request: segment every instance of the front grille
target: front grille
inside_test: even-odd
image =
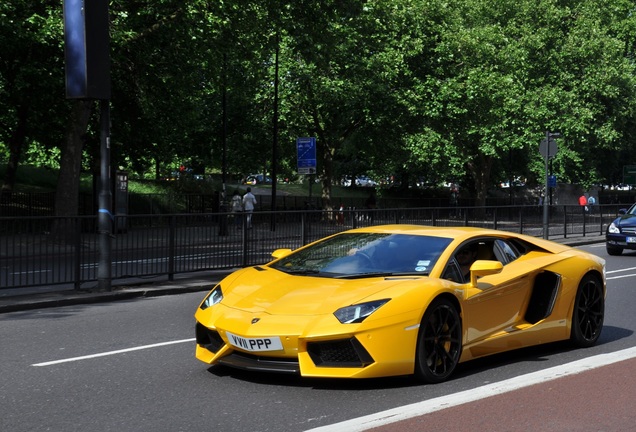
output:
[[[621,232],[624,234],[636,234],[636,227],[621,227]]]
[[[372,358],[359,341],[355,338],[345,339],[346,340],[318,342],[311,342],[307,344],[307,351],[316,366],[331,367],[365,367],[374,362]]]
[[[299,363],[297,358],[266,357],[244,353],[235,351],[230,354],[219,359],[219,364],[239,369],[254,371],[260,371],[280,373],[288,373],[297,374],[300,372]]]
[[[201,324],[197,322],[195,329],[196,340],[197,344],[205,348],[211,352],[216,353],[224,344],[224,342],[220,336],[217,331],[209,329]]]

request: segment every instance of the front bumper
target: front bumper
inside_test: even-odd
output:
[[[244,370],[299,374],[305,377],[364,378],[413,374],[414,360],[418,328],[399,319],[369,327],[335,325],[340,331],[335,328],[318,330],[310,334],[296,327],[290,322],[280,328],[281,332],[266,330],[264,334],[272,335],[276,334],[280,335],[283,350],[263,352],[251,352],[239,348],[229,343],[227,337],[227,331],[215,326],[206,326],[198,319],[196,325],[196,358],[205,363],[213,365],[221,365]],[[232,331],[244,337],[263,336],[244,329]]]
[[[636,235],[612,234],[606,234],[606,246],[611,247],[625,249],[636,250]]]

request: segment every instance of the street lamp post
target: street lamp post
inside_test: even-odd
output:
[[[540,148],[540,152],[544,158],[545,162],[545,184],[543,202],[543,239],[549,239],[549,206],[548,199],[550,188],[550,181],[549,162],[556,154],[558,150],[556,142],[554,139],[562,135],[558,132],[552,132],[546,131],[546,138],[541,141]]]

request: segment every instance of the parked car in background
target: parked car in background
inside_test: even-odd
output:
[[[606,231],[606,250],[609,255],[621,255],[624,249],[636,250],[636,204],[634,204],[628,209],[623,209],[619,210],[619,215],[608,227]]]
[[[253,185],[262,184],[272,184],[272,178],[263,174],[250,174],[244,179],[243,184]]]
[[[357,187],[375,187],[379,184],[365,175],[361,175],[355,177],[349,176],[345,176],[341,181],[341,186],[349,187],[354,185]]]
[[[355,182],[356,182],[356,186],[363,187],[376,187],[378,183],[371,179],[367,176],[357,176]]]

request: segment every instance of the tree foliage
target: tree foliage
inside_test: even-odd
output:
[[[459,3],[440,0],[301,0],[282,2],[256,1],[159,0],[151,2],[113,0],[110,4],[113,166],[128,170],[131,176],[163,178],[183,164],[201,172],[221,172],[225,148],[228,173],[268,172],[275,160],[282,175],[292,177],[296,167],[295,138],[303,136],[317,136],[319,173],[325,205],[329,205],[331,185],[345,175],[368,173],[380,178],[397,175],[405,186],[416,179],[430,183],[457,182],[483,203],[492,184],[519,177],[541,186],[544,180],[544,162],[537,148],[548,130],[562,133],[552,168],[561,182],[589,184],[621,182],[622,167],[636,156],[634,133],[636,19],[633,2],[626,0],[468,0]],[[2,160],[9,168],[2,188],[11,190],[19,162],[55,165],[57,156],[71,188],[80,169],[98,168],[97,118],[64,99],[63,24],[60,2],[13,0],[0,4],[0,42],[4,48],[0,63],[0,146],[6,154]],[[66,161],[68,152],[82,158],[82,163]],[[74,141],[67,138],[74,129],[78,135]],[[278,95],[274,94],[276,78],[280,81]],[[59,200],[75,200],[73,193]],[[57,205],[73,209],[67,201]]]

